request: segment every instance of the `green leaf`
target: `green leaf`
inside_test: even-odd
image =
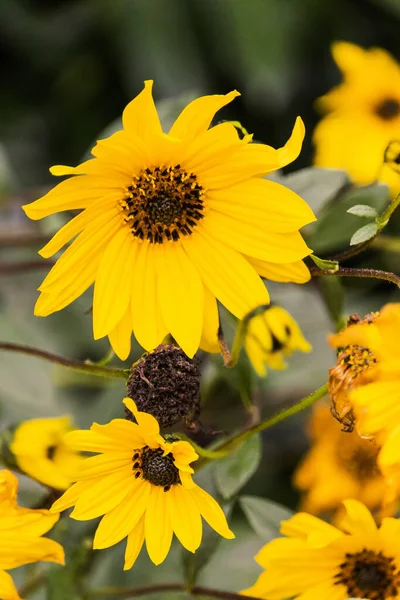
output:
[[[339,267],[339,263],[336,261],[332,260],[322,259],[312,254],[311,253],[310,257],[317,266],[322,270],[328,271],[334,273],[338,271]]]
[[[351,246],[359,244],[369,240],[375,236],[378,231],[378,227],[376,223],[371,223],[364,226],[359,229],[355,232],[351,238],[350,243]]]
[[[47,600],[82,600],[84,597],[77,593],[76,584],[74,580],[74,574],[67,568],[56,566],[51,569],[48,573],[47,582]]]
[[[378,212],[375,208],[368,205],[362,204],[358,204],[353,206],[347,210],[347,213],[360,217],[371,218],[375,218],[378,216]]]
[[[294,514],[290,509],[270,500],[254,496],[240,496],[239,501],[240,505],[249,523],[255,532],[261,537],[266,540],[272,539],[280,535],[280,525],[281,521],[289,519]]]
[[[222,459],[216,464],[215,471],[215,479],[218,490],[225,499],[228,499],[235,495],[247,482],[252,476],[256,470],[261,459],[261,441],[259,435],[255,435],[247,441],[235,452],[226,458]]]

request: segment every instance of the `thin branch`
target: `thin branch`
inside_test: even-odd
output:
[[[185,592],[193,596],[204,596],[224,600],[257,600],[253,597],[232,592],[208,588],[201,586],[196,586],[189,588],[184,584],[176,584],[157,584],[148,586],[144,586],[132,588],[121,588],[107,587],[95,589],[88,592],[88,597],[91,598],[106,596],[110,596],[114,598],[131,598],[161,592],[177,591],[178,592]]]
[[[129,369],[112,369],[107,367],[103,367],[90,362],[81,361],[76,359],[71,359],[32,347],[8,342],[0,342],[0,350],[9,351],[25,354],[37,357],[51,362],[56,363],[83,373],[91,374],[110,378],[127,379],[129,373]]]
[[[18,235],[14,234],[11,235],[3,234],[0,240],[0,249],[4,248],[23,247],[37,246],[41,246],[45,244],[49,241],[50,237],[51,236],[40,233],[34,233],[30,234],[22,234]]]
[[[363,278],[369,278],[383,280],[393,283],[398,287],[400,287],[400,276],[393,273],[375,269],[368,269],[352,268],[340,267],[336,272],[330,271],[322,270],[317,267],[313,267],[309,267],[310,272],[313,277],[326,276],[339,276]]]
[[[0,275],[12,275],[28,271],[32,271],[40,269],[47,269],[54,265],[54,261],[46,261],[39,259],[32,259],[32,260],[13,262],[0,262]]]
[[[211,449],[210,452],[222,454],[220,452],[232,451],[238,444],[242,443],[254,435],[264,430],[273,426],[289,417],[294,415],[313,405],[316,401],[324,397],[328,392],[328,383],[325,384],[295,404],[288,408],[282,410],[275,415],[259,423],[255,424],[236,434],[224,440],[219,444]],[[198,470],[212,459],[203,455],[195,464],[195,469]]]

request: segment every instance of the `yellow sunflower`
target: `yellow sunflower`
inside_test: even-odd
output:
[[[123,403],[135,416],[137,423],[118,418],[105,425],[93,424],[90,431],[74,431],[68,434],[69,442],[82,451],[97,453],[97,455],[85,459],[78,473],[77,481],[51,508],[51,512],[58,512],[75,505],[71,517],[78,520],[92,519],[103,515],[95,535],[93,545],[94,549],[108,548],[127,537],[124,569],[131,569],[145,541],[150,559],[157,565],[164,561],[169,551],[174,533],[187,550],[195,552],[202,541],[202,516],[212,528],[224,537],[230,539],[235,538],[228,526],[223,512],[215,500],[192,481],[193,468],[189,465],[199,457],[188,442],[167,440],[162,437],[156,419],[149,414],[137,411],[135,403],[126,397]]]
[[[59,543],[41,536],[50,530],[58,520],[59,516],[52,514],[47,510],[42,510],[23,508],[17,505],[18,480],[10,471],[2,470],[0,474],[0,594],[1,600],[21,600],[11,577],[6,571],[24,565],[41,561],[48,561],[64,565],[64,552]]]
[[[74,428],[69,416],[52,418],[36,419],[23,422],[15,429],[10,448],[15,457],[18,467],[29,476],[50,487],[60,490],[66,490],[74,480],[75,473],[83,459],[82,455],[69,446],[65,438],[65,434]]]
[[[370,184],[378,179],[388,184],[393,195],[400,193],[400,175],[383,163],[385,150],[392,140],[400,140],[400,66],[385,50],[377,48],[366,50],[356,45],[345,42],[335,42],[332,47],[332,55],[343,76],[343,82],[318,100],[317,107],[327,115],[319,123],[314,131],[315,155],[315,165],[322,167],[340,168],[347,171],[354,182],[363,185]]]
[[[189,356],[193,356],[201,343],[215,345],[219,323],[216,299],[240,319],[255,306],[269,303],[268,293],[260,277],[303,283],[310,278],[302,259],[311,252],[297,230],[315,219],[309,206],[293,192],[263,176],[293,161],[299,154],[304,134],[304,126],[300,118],[296,121],[292,136],[284,147],[276,150],[267,145],[251,143],[251,136],[240,138],[233,124],[225,122],[208,129],[215,113],[238,95],[235,91],[228,94],[202,97],[188,104],[167,134],[163,132],[152,96],[152,82],[147,80],[143,91],[123,110],[123,130],[97,143],[91,152],[95,157],[76,167],[55,166],[50,171],[55,175],[73,175],[40,199],[23,208],[31,219],[39,219],[60,211],[82,209],[81,213],[67,223],[39,253],[49,258],[76,236],[39,288],[41,293],[35,307],[35,315],[46,316],[67,306],[94,283],[93,326],[95,339],[107,336],[117,355],[124,360],[129,355],[132,330],[144,349],[153,350],[169,332]]]
[[[355,432],[349,433],[343,432],[338,421],[332,418],[330,407],[323,402],[315,406],[310,423],[310,436],[312,440],[312,446],[301,462],[294,475],[293,482],[295,487],[304,493],[301,504],[301,509],[314,514],[329,511],[336,511],[343,500],[349,497],[359,500],[372,510],[380,508],[385,501],[387,490],[387,484],[377,463],[377,458],[380,447],[374,440],[363,439]]]
[[[311,352],[311,346],[304,337],[297,323],[289,313],[281,307],[274,305],[270,306],[260,307],[245,317],[247,321],[244,339],[244,347],[251,363],[258,375],[267,376],[267,366],[273,369],[283,369],[287,367],[283,356],[290,356],[294,350],[305,352]]]
[[[368,600],[392,600],[400,598],[400,544],[399,537],[400,523],[398,519],[390,518],[383,519],[381,527],[377,527],[371,514],[361,502],[353,499],[343,501],[346,513],[338,528],[306,513],[299,513],[281,524],[281,533],[286,537],[273,540],[261,549],[255,559],[265,570],[253,586],[241,593],[267,600],[283,600],[291,598],[297,600],[345,600],[349,598],[360,598]]]

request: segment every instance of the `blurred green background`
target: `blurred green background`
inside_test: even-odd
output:
[[[243,95],[221,113],[221,118],[239,120],[258,140],[279,147],[287,140],[297,114],[303,117],[307,131],[303,152],[288,172],[309,167],[312,162],[311,134],[318,117],[312,102],[341,79],[330,55],[330,42],[341,39],[367,46],[382,46],[400,60],[399,22],[400,0],[22,0],[0,0],[0,339],[28,344],[76,358],[100,359],[108,349],[106,341],[92,342],[89,293],[62,312],[42,320],[32,316],[36,290],[48,268],[46,264],[35,270],[4,269],[4,265],[35,259],[39,242],[23,247],[9,241],[24,235],[47,236],[64,222],[66,215],[38,223],[29,222],[19,206],[34,199],[54,183],[47,169],[54,164],[78,164],[96,139],[114,128],[126,104],[141,90],[144,79],[155,79],[154,95],[165,122],[171,119],[185,100],[206,93],[224,93],[237,88]],[[294,355],[287,371],[271,373],[267,380],[256,379],[244,357],[235,373],[223,369],[220,357],[203,358],[203,422],[212,429],[232,430],[246,420],[238,389],[245,386],[266,416],[294,402],[323,383],[335,357],[326,344],[326,335],[334,326],[324,300],[324,282],[313,282],[305,286],[269,285],[273,300],[284,305],[295,317],[315,349],[311,355]],[[28,418],[71,413],[79,426],[88,427],[93,420],[103,422],[122,413],[123,384],[101,381],[27,357],[0,353],[0,417],[3,426]],[[366,199],[358,192],[338,207],[332,198],[347,183],[345,174],[303,171],[286,181],[312,204],[318,215],[325,215],[324,227],[309,232],[316,251],[322,254],[345,248],[359,221],[345,213],[347,207],[365,201],[382,207],[387,200],[386,189],[374,189]],[[294,509],[298,498],[290,483],[291,474],[307,446],[303,415],[263,434],[263,459],[243,492],[269,498]],[[259,569],[251,558],[266,538],[253,532],[236,506],[234,513],[238,541],[221,544],[214,561],[201,572],[200,584],[235,590],[250,585]],[[145,555],[130,573],[122,573],[122,546],[95,555],[93,584],[141,585],[150,582],[179,580],[179,547],[159,569],[151,568]],[[345,289],[337,289],[337,307],[348,313],[376,310],[385,302],[400,298],[388,283],[346,281]],[[398,255],[371,250],[356,263],[394,271],[398,265]],[[62,597],[55,582],[49,584],[47,597],[54,599],[72,598],[69,591]],[[22,481],[27,502],[39,493],[27,480]],[[201,476],[209,488],[214,485],[210,469]],[[71,522],[72,531],[79,537],[83,525]],[[233,327],[224,314],[229,338]],[[139,347],[134,348],[131,359],[140,355]],[[400,230],[395,220],[391,234]],[[66,544],[73,549],[75,537]],[[278,533],[271,525],[271,537]]]

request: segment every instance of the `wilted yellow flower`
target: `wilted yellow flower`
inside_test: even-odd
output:
[[[400,175],[391,169],[389,165],[383,164],[385,151],[389,143],[400,138],[400,66],[385,50],[377,48],[366,50],[356,45],[345,42],[335,42],[332,47],[332,55],[343,75],[343,82],[318,100],[318,106],[326,115],[319,123],[314,132],[314,139],[316,151],[315,162],[316,166],[338,168],[346,170],[354,182],[363,185],[379,180],[388,184],[393,195],[400,193]]]
[[[311,277],[302,259],[310,253],[299,232],[299,228],[316,219],[309,207],[295,192],[261,177],[292,162],[299,154],[304,134],[304,125],[299,118],[285,147],[276,150],[269,146],[251,143],[251,136],[240,138],[233,124],[225,122],[208,129],[215,113],[239,94],[235,91],[223,96],[205,96],[190,103],[181,113],[168,133],[163,133],[152,95],[152,81],[146,81],[144,90],[125,108],[122,119],[124,129],[97,143],[92,152],[95,157],[76,167],[55,166],[50,171],[55,175],[73,175],[42,198],[23,208],[31,219],[39,219],[60,211],[80,209],[81,213],[65,225],[39,253],[49,258],[77,235],[40,286],[41,293],[35,307],[35,315],[46,316],[67,306],[94,283],[93,324],[95,340],[108,335],[116,354],[124,360],[129,354],[132,329],[140,345],[149,350],[156,348],[169,332],[189,356],[193,356],[201,343],[215,345],[219,323],[216,298],[239,319],[256,306],[270,302],[268,293],[259,275],[273,280],[303,282]]]
[[[290,356],[295,349],[304,352],[310,352],[312,348],[303,335],[297,323],[289,313],[280,306],[260,306],[245,317],[244,347],[251,363],[257,373],[261,376],[267,376],[267,366],[273,369],[283,369],[287,367],[283,356]]]
[[[82,455],[71,448],[65,438],[65,434],[74,428],[69,416],[62,417],[35,419],[23,422],[16,428],[10,448],[15,457],[19,468],[31,477],[48,486],[60,490],[66,490],[74,480],[77,469],[83,459]]]
[[[302,510],[312,513],[317,514],[327,511],[336,511],[343,500],[349,497],[359,500],[372,510],[379,509],[386,500],[387,486],[377,463],[377,458],[380,447],[375,440],[363,439],[356,433],[343,432],[339,422],[332,418],[330,407],[323,402],[315,406],[310,423],[310,434],[312,445],[295,472],[293,481],[296,488],[304,492],[301,504]]]
[[[127,537],[124,569],[131,569],[145,541],[150,559],[157,565],[164,561],[169,551],[174,533],[187,550],[195,552],[201,543],[202,533],[202,517],[222,536],[229,539],[234,537],[228,526],[223,512],[215,500],[192,481],[193,468],[189,465],[199,457],[188,442],[167,440],[160,435],[159,426],[155,418],[149,414],[137,411],[135,403],[126,397],[123,404],[135,415],[137,423],[118,418],[105,425],[93,424],[90,431],[74,431],[68,434],[69,442],[82,451],[97,453],[97,455],[85,459],[79,471],[77,482],[52,506],[51,511],[58,512],[75,505],[71,517],[78,520],[88,520],[104,515],[97,529],[93,544],[94,549],[108,548]]]
[[[2,600],[21,600],[11,577],[6,571],[24,565],[41,561],[48,561],[64,565],[64,553],[61,545],[54,541],[41,536],[52,528],[54,524],[58,521],[59,515],[52,514],[47,510],[43,510],[23,508],[17,505],[18,479],[9,471],[3,469],[0,473],[0,537],[1,541],[0,552],[0,596]]]
[[[400,598],[400,570],[399,519],[385,518],[380,528],[377,527],[371,514],[361,502],[353,499],[343,501],[346,514],[337,528],[307,513],[298,513],[288,520],[281,523],[281,532],[286,538],[275,539],[262,548],[254,559],[266,570],[259,577],[256,584],[242,593],[267,600],[285,600],[291,598],[298,600],[345,600],[349,598],[357,598],[371,600],[394,600]]]

